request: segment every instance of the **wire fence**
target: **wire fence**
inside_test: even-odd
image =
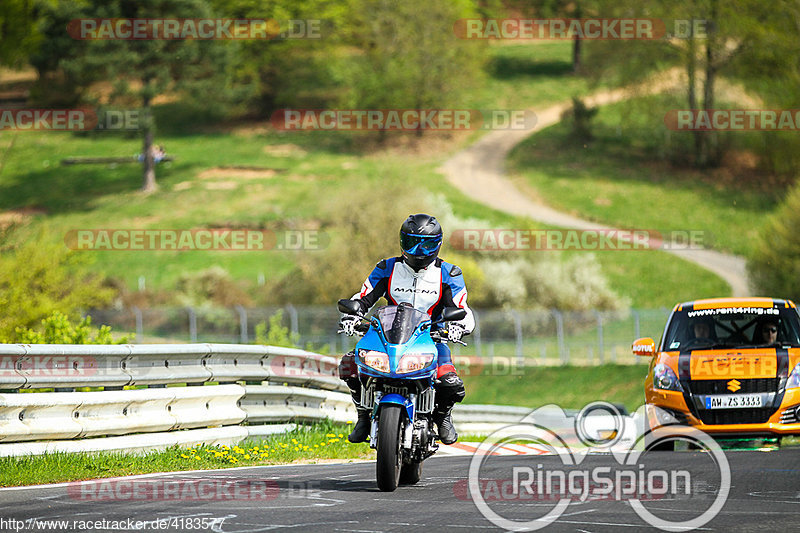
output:
[[[633,340],[643,336],[659,337],[669,313],[667,308],[655,309],[631,309],[623,311],[579,311],[500,309],[475,309],[476,327],[472,334],[464,339],[469,346],[451,345],[454,355],[475,356],[485,358],[510,358],[518,363],[550,365],[570,364],[585,365],[609,363],[631,364],[645,362],[632,355],[630,347]],[[95,324],[108,324],[117,332],[135,333],[134,343],[204,342],[213,343],[256,343],[256,327],[278,315],[281,326],[298,347],[318,352],[335,355],[351,350],[357,340],[337,333],[337,325],[341,314],[333,307],[289,307],[256,308],[217,308],[205,307],[96,310],[90,313]]]

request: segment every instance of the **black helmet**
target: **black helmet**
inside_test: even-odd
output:
[[[415,270],[419,270],[428,266],[437,258],[443,238],[443,231],[435,217],[425,214],[415,214],[408,217],[402,225],[400,231],[400,242],[404,261]]]

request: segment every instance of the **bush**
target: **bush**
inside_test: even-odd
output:
[[[260,344],[272,346],[295,348],[299,348],[298,344],[300,335],[291,333],[288,327],[282,325],[283,315],[283,311],[280,310],[269,318],[269,325],[265,322],[258,323],[255,328],[256,344]]]
[[[617,310],[626,308],[629,303],[611,290],[594,255],[586,254],[563,260],[559,258],[543,259],[533,262],[526,259],[498,260],[487,259],[480,262],[483,271],[490,274],[484,278],[490,298],[484,304],[499,307],[572,310],[596,309],[601,310]]]
[[[177,282],[176,290],[180,293],[177,298],[182,306],[197,307],[210,304],[214,304],[224,307],[232,307],[236,305],[241,305],[247,307],[252,306],[252,300],[244,289],[232,279],[227,271],[221,267],[215,265],[199,272],[183,274]]]
[[[56,311],[48,317],[41,321],[42,331],[35,330],[30,328],[16,328],[17,342],[25,344],[97,344],[101,345],[116,344],[125,344],[129,343],[129,337],[124,337],[114,340],[109,326],[103,325],[92,336],[91,317],[87,316],[74,325],[64,313]]]
[[[388,180],[381,188],[380,197],[386,201],[376,201],[374,190],[366,187],[347,193],[347,208],[336,202],[330,202],[330,212],[323,214],[331,238],[329,246],[323,251],[298,255],[298,267],[284,278],[267,287],[264,293],[270,296],[271,303],[322,304],[334,306],[338,299],[349,297],[359,290],[365,278],[381,259],[399,255],[399,230],[402,223],[410,214],[426,212],[427,204],[417,200],[415,191],[409,184]]]
[[[4,244],[0,242],[0,310],[0,337],[15,342],[17,328],[31,328],[57,311],[76,319],[81,309],[107,306],[114,296],[114,290],[106,286],[100,277],[87,271],[88,257],[85,253],[70,251],[62,243],[52,242],[45,231],[23,243],[9,242],[10,236]]]
[[[796,184],[790,191],[784,203],[768,221],[757,238],[752,255],[748,262],[748,268],[752,283],[757,292],[766,296],[791,298],[796,301],[800,296],[800,184]]]

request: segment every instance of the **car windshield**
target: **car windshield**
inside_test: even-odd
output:
[[[772,308],[750,307],[724,307],[705,309],[675,311],[672,315],[662,346],[662,350],[688,350],[739,347],[753,347],[779,345],[800,346],[800,327],[797,310],[776,305]]]
[[[386,339],[389,343],[396,344],[400,344],[408,341],[418,325],[425,321],[431,319],[428,315],[408,305],[401,305],[399,306],[386,306],[379,308],[375,315],[380,322]]]

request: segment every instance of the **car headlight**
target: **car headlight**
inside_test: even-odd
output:
[[[429,365],[433,360],[435,354],[431,353],[410,353],[403,355],[397,369],[397,373],[408,373],[420,370]]]
[[[669,390],[674,391],[683,392],[682,387],[674,371],[667,364],[660,363],[655,366],[653,373],[653,381],[655,389]]]
[[[790,374],[787,381],[786,385],[786,389],[800,388],[800,362],[794,368]]]
[[[370,350],[362,350],[359,351],[359,356],[365,365],[384,373],[389,373],[389,359],[387,354],[381,352]]]

